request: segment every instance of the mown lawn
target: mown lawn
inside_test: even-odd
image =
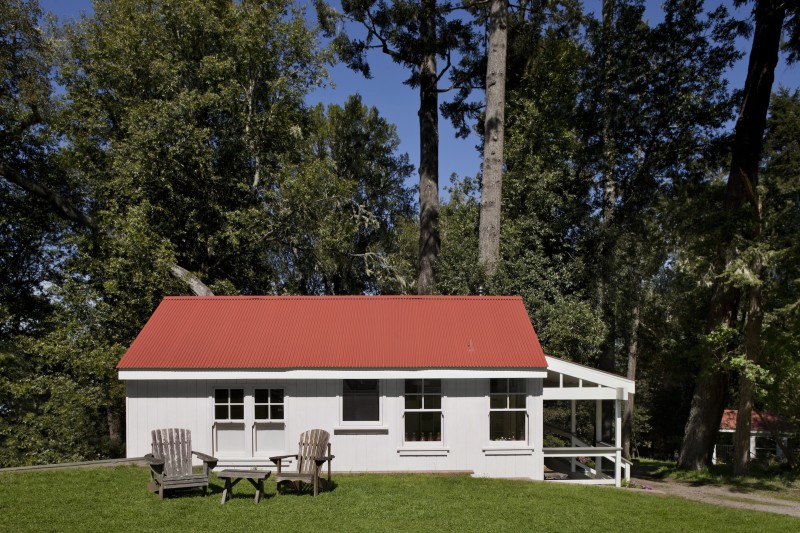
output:
[[[684,471],[677,469],[674,462],[643,459],[634,462],[634,474],[641,476],[657,479],[667,478],[694,485],[728,486],[742,493],[748,493],[759,494],[791,501],[800,501],[800,477],[797,472],[787,471],[776,464],[766,464],[756,461],[752,464],[749,474],[745,476],[737,476],[733,474],[731,466],[723,464],[715,465],[700,471]]]
[[[274,484],[267,480],[267,496],[258,506],[252,502],[253,490],[245,480],[237,485],[233,501],[220,505],[221,481],[213,479],[211,496],[204,498],[195,490],[162,500],[145,490],[149,472],[141,467],[125,467],[0,474],[0,531],[250,531],[255,529],[277,531],[535,531],[720,531],[731,532],[798,531],[800,520],[784,516],[719,507],[627,489],[565,485],[551,483],[420,475],[339,475],[334,490],[315,498],[308,495],[276,494]]]

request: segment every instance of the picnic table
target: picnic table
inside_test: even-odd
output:
[[[247,479],[256,489],[254,500],[255,504],[259,503],[264,491],[264,480],[270,476],[270,471],[240,469],[225,469],[216,474],[219,479],[226,479],[225,486],[223,491],[221,503],[223,504],[232,497],[232,490],[235,485],[243,479]]]

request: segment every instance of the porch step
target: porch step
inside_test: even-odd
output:
[[[590,480],[595,478],[589,476],[579,469],[574,472],[570,471],[571,466],[569,460],[561,458],[545,458],[545,480]],[[597,479],[614,479],[612,470],[610,476],[606,471],[602,471],[600,475]]]

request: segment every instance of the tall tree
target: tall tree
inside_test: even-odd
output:
[[[486,74],[486,102],[484,124],[484,144],[479,241],[479,260],[489,278],[495,274],[500,253],[500,233],[503,165],[504,158],[506,67],[508,24],[508,0],[492,0],[490,8]]]
[[[765,274],[761,279],[765,303],[762,342],[762,358],[758,365],[769,372],[770,380],[760,380],[756,397],[762,409],[778,415],[791,424],[800,426],[800,363],[797,356],[800,351],[800,287],[796,282],[800,277],[800,240],[796,239],[800,231],[800,119],[800,91],[783,89],[773,94],[765,141],[763,170],[760,174],[762,186],[763,216],[763,234],[757,249],[765,259]],[[796,447],[783,449],[792,469],[800,463],[800,451]]]
[[[113,369],[117,360],[164,294],[227,292],[272,292],[281,289],[276,273],[274,215],[282,206],[278,187],[302,162],[297,158],[308,116],[303,100],[307,90],[322,78],[328,55],[317,48],[316,36],[289,2],[174,1],[139,2],[119,0],[95,2],[94,14],[64,28],[59,40],[44,41],[33,15],[3,35],[20,51],[6,66],[18,68],[4,79],[24,81],[21,92],[4,96],[22,128],[3,130],[18,147],[27,142],[31,151],[9,150],[0,161],[3,194],[7,191],[31,210],[46,210],[70,222],[52,247],[59,252],[56,275],[37,280],[37,289],[53,308],[37,333],[18,338],[6,353],[27,364],[2,385],[4,418],[16,423],[3,428],[9,444],[8,462],[78,459],[115,453],[113,441],[121,440],[122,392]],[[45,44],[63,43],[57,77],[65,89],[62,107],[52,106],[48,76],[52,65]],[[54,140],[31,143],[45,133]],[[38,75],[23,74],[19,66]]]
[[[741,109],[735,128],[730,169],[722,207],[729,219],[717,250],[717,271],[720,275],[715,282],[707,325],[708,331],[721,339],[716,349],[729,349],[730,337],[725,332],[736,328],[741,290],[723,275],[737,259],[735,246],[737,226],[743,223],[747,226],[760,218],[761,205],[758,195],[758,171],[769,102],[786,11],[786,3],[781,0],[758,0],[754,9],[755,27]],[[707,353],[697,380],[678,462],[680,468],[699,470],[709,464],[726,399],[727,370],[715,364],[714,353]],[[756,335],[760,328],[760,289],[756,289],[750,296],[750,335]],[[746,420],[738,419],[737,424],[749,435],[750,417],[748,400],[738,414],[747,416]],[[748,356],[753,357],[761,339],[750,339]],[[753,228],[745,230],[748,239],[753,237]]]
[[[321,23],[331,37],[336,36],[335,44],[341,56],[351,68],[371,77],[366,54],[369,50],[376,49],[389,56],[392,60],[408,69],[411,73],[405,83],[418,90],[420,103],[418,114],[420,130],[419,199],[420,233],[419,244],[419,270],[417,288],[419,294],[430,294],[434,280],[434,267],[440,250],[439,221],[439,154],[438,143],[439,93],[448,89],[440,87],[441,80],[449,74],[453,86],[463,87],[465,79],[459,69],[453,68],[452,57],[457,52],[466,57],[474,54],[476,42],[470,23],[452,15],[460,7],[450,0],[416,0],[390,3],[383,0],[344,0],[342,6],[345,17],[363,27],[367,34],[363,39],[351,39],[344,33],[336,34],[336,21],[340,18],[332,8],[320,1],[316,4]],[[446,64],[440,70],[436,64],[440,60]]]
[[[281,206],[276,210],[277,222],[274,227],[280,228],[282,245],[278,257],[283,259],[284,266],[277,276],[286,280],[283,291],[311,294],[401,293],[410,290],[415,269],[408,263],[410,252],[400,238],[407,227],[412,225],[415,212],[411,190],[404,184],[414,171],[406,154],[396,154],[400,142],[395,130],[374,108],[367,108],[357,95],[348,98],[343,106],[331,105],[325,109],[321,104],[310,110],[306,145],[299,147],[302,156],[290,178],[280,181]]]

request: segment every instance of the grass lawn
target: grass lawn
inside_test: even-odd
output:
[[[335,477],[335,490],[317,496],[287,494],[276,496],[274,484],[268,479],[266,498],[256,506],[252,500],[254,489],[244,480],[236,487],[234,500],[220,505],[222,482],[213,479],[210,496],[203,498],[198,491],[190,491],[162,500],[145,490],[149,473],[144,467],[125,467],[0,474],[0,531],[246,531],[260,529],[278,531],[556,531],[719,531],[730,532],[797,531],[800,527],[798,518],[718,507],[634,490],[520,481],[420,475],[342,475]]]
[[[635,472],[644,473],[655,478],[668,478],[695,485],[728,486],[742,493],[761,494],[790,501],[800,501],[800,480],[797,472],[783,471],[776,465],[765,465],[755,462],[752,466],[750,473],[744,476],[737,476],[733,475],[731,466],[723,464],[715,465],[700,471],[683,471],[677,469],[674,462],[660,461],[648,459],[635,461]]]

